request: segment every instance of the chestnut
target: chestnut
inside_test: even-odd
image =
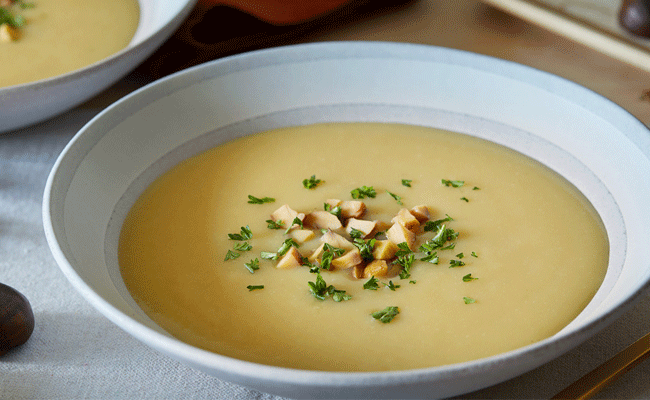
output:
[[[0,356],[6,353],[11,349],[24,343],[28,340],[34,330],[35,322],[33,312],[30,304],[26,297],[16,290],[9,286],[0,283]]]
[[[619,12],[619,21],[623,28],[635,35],[650,38],[650,0],[624,0]]]

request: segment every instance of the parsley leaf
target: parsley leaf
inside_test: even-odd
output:
[[[361,256],[364,261],[370,261],[374,260],[373,250],[374,250],[376,239],[370,239],[366,241],[362,239],[356,238],[353,243],[359,250]]]
[[[234,245],[234,249],[238,251],[248,251],[252,249],[252,247],[248,242],[244,242],[242,243],[237,243]]]
[[[260,256],[262,259],[277,260],[278,258],[278,257],[277,253],[268,252],[262,251],[261,253],[260,251]]]
[[[465,263],[464,262],[460,260],[456,260],[452,259],[451,261],[450,259],[450,266],[449,268],[461,267],[465,265]]]
[[[332,269],[331,268],[331,263],[333,258],[341,256],[346,250],[332,246],[328,243],[324,243],[323,252],[321,259],[321,268],[328,270]]]
[[[394,306],[389,306],[383,310],[374,312],[370,315],[375,319],[383,323],[388,323],[392,321],[400,312],[398,307]]]
[[[364,186],[354,189],[351,191],[351,195],[353,199],[364,199],[365,197],[374,198],[376,197],[376,193],[375,189],[371,186],[369,187],[364,185]]]
[[[324,203],[324,210],[329,212],[339,218],[340,220],[342,212],[342,208],[339,206],[333,207],[329,204],[328,203]]]
[[[316,179],[315,175],[312,175],[309,179],[305,179],[302,181],[303,185],[306,189],[312,189],[316,188],[319,184],[325,182],[319,179]]]
[[[477,258],[478,258],[478,256],[475,252],[471,252],[471,256]]]
[[[468,201],[470,200],[465,197],[461,197],[460,199],[466,202],[470,202]]]
[[[402,185],[407,187],[411,187],[412,180],[406,179],[402,179],[401,181]]]
[[[473,275],[471,273],[466,275],[462,277],[463,282],[468,282],[479,279],[471,276]]]
[[[286,228],[285,234],[286,234],[292,229],[294,225],[298,225],[301,230],[303,227],[303,222],[300,218],[296,217],[294,219],[287,229]]]
[[[396,200],[399,205],[403,205],[402,199],[401,196],[400,196],[389,191],[387,191],[388,194]]]
[[[427,221],[424,226],[423,228],[425,232],[438,230],[440,226],[444,223],[449,221],[453,221],[453,218],[446,214],[446,218],[433,221]]]
[[[283,222],[282,220],[274,221],[270,219],[268,220],[264,221],[268,223],[267,227],[270,229],[282,229],[283,227]]]
[[[377,290],[379,287],[378,283],[378,279],[373,276],[365,283],[364,282],[363,289],[370,290]]]
[[[463,186],[465,182],[460,180],[450,180],[442,179],[442,184],[448,187],[451,187],[458,188]]]
[[[253,259],[249,262],[248,263],[244,263],[245,267],[248,269],[251,274],[253,273],[260,268],[259,261],[256,257],[255,259]]]
[[[264,288],[264,285],[248,285],[247,288],[250,291],[256,290],[260,290]]]
[[[462,259],[464,257],[464,253],[460,252],[462,253],[457,254],[456,257],[460,259]]]
[[[241,241],[250,240],[252,237],[252,232],[248,225],[245,227],[241,227],[241,233],[239,234],[228,234],[229,239],[232,240]]]
[[[468,297],[463,297],[463,299],[466,305],[467,304],[472,304],[476,302],[476,300],[472,298]]]
[[[281,256],[287,253],[289,249],[293,246],[294,247],[299,248],[299,246],[297,242],[291,238],[287,239],[286,239],[280,247],[277,253],[276,252],[277,256]]]
[[[359,239],[365,236],[365,233],[361,231],[354,228],[351,228],[351,230],[349,234],[351,238],[355,239]]]
[[[239,256],[240,258],[240,254],[232,251],[233,250],[228,250],[225,257],[224,261],[226,261],[238,258]]]
[[[322,277],[319,272],[317,275],[316,282],[308,281],[309,289],[313,296],[320,300],[325,300],[328,295],[336,302],[338,302],[350,300],[353,296],[346,294],[344,290],[337,290],[331,285],[328,286]]]
[[[388,284],[384,283],[384,285],[390,289],[390,290],[395,291],[396,289],[402,287],[399,285],[395,285],[391,279]]]
[[[267,197],[259,198],[251,195],[248,195],[248,203],[251,204],[260,204],[276,202],[274,198]]]

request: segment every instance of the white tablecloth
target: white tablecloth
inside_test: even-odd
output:
[[[37,325],[29,342],[0,358],[0,399],[159,399],[178,398],[269,399],[275,397],[215,379],[155,352],[129,336],[98,313],[75,291],[57,267],[45,240],[41,219],[42,194],[48,174],[59,153],[76,132],[108,103],[138,86],[137,80],[132,75],[93,101],[45,123],[7,134],[0,134],[0,281],[21,291],[31,301]],[[558,359],[508,382],[464,396],[464,398],[548,398],[646,333],[650,331],[650,297],[646,297],[619,320],[592,339]],[[650,398],[650,361],[645,361],[600,394],[596,398]]]

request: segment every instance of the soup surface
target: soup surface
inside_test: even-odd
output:
[[[31,82],[56,76],[84,67],[101,60],[117,52],[127,46],[136,31],[139,20],[139,8],[137,0],[67,0],[63,1],[51,0],[34,0],[32,8],[24,9],[16,8],[25,19],[26,23],[19,29],[19,37],[13,41],[0,43],[0,88]]]
[[[375,371],[419,368],[460,362],[493,355],[536,342],[558,332],[580,313],[596,292],[606,273],[609,247],[602,224],[590,204],[571,184],[536,162],[501,146],[460,134],[407,125],[358,123],[354,124],[324,124],[276,130],[238,139],[186,160],[156,180],[135,203],[123,224],[119,247],[120,268],[126,286],[143,311],[170,334],[190,344],[228,356],[265,364],[302,369],[337,371]],[[323,209],[326,199],[352,200],[351,190],[372,186],[377,197],[360,199],[368,207],[363,219],[389,222],[402,209],[426,204],[433,220],[447,219],[444,224],[459,234],[437,249],[438,263],[426,262],[419,246],[435,237],[437,230],[419,232],[409,275],[379,277],[374,291],[363,287],[371,278],[354,279],[349,269],[319,272],[324,281],[351,298],[338,302],[325,293],[322,301],[311,293],[309,282],[318,283],[314,267],[276,268],[277,261],[262,258],[262,252],[276,252],[293,231],[269,228],[270,215],[284,203],[300,213]],[[395,306],[400,313],[384,324],[370,314]],[[305,258],[320,243],[318,238],[297,248]],[[231,240],[248,227],[253,236],[243,241]],[[310,190],[302,181],[313,176],[322,181]],[[274,202],[249,203],[249,194],[257,199],[274,198]],[[255,258],[259,260],[259,270],[247,268]],[[253,246],[249,251],[234,247],[243,243]]]

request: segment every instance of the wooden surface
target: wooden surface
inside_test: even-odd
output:
[[[396,11],[348,24],[332,31],[319,33],[309,39],[315,41],[340,40],[377,40],[429,44],[466,50],[513,61],[555,74],[573,81],[599,93],[625,108],[645,124],[650,127],[650,73],[616,60],[585,46],[570,40],[478,1],[436,0],[421,0],[410,3]]]

